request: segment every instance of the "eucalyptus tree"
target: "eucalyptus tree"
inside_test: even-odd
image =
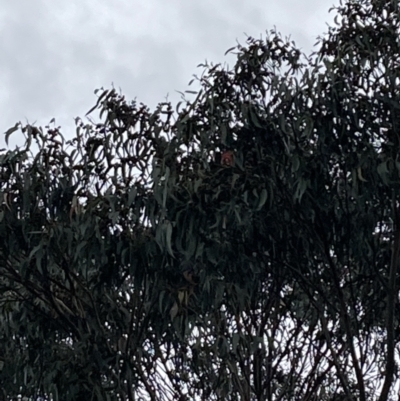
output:
[[[247,42],[229,50],[237,55],[235,66],[206,65],[191,99],[174,106],[161,102],[154,111],[137,102],[130,102],[114,90],[99,90],[97,103],[89,113],[99,112],[98,121],[77,119],[75,136],[66,142],[59,127],[16,126],[7,131],[6,137],[21,129],[26,139],[24,146],[3,152],[0,157],[0,187],[2,203],[0,213],[0,380],[4,398],[45,396],[57,400],[370,400],[389,401],[398,387],[399,308],[398,304],[399,214],[399,79],[400,75],[399,8],[396,1],[364,0],[339,5],[335,24],[317,44],[317,50],[307,57],[293,44],[272,31],[263,39],[248,38]]]

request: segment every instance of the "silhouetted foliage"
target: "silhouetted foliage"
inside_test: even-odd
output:
[[[400,93],[399,7],[397,1],[350,1],[337,8],[336,24],[318,43],[318,51],[306,57],[292,44],[271,31],[265,39],[248,38],[246,45],[231,49],[238,57],[233,69],[208,65],[198,81],[199,90],[194,100],[184,100],[173,109],[170,103],[162,103],[153,111],[141,104],[129,102],[114,90],[100,90],[95,110],[101,112],[97,123],[77,119],[75,137],[66,142],[57,127],[14,126],[6,136],[21,128],[27,140],[23,146],[0,154],[0,380],[3,398],[50,396],[55,400],[321,400],[390,400],[399,385],[397,349],[400,340],[398,295],[400,164]]]

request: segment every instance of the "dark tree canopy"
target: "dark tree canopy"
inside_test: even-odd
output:
[[[184,100],[174,108],[165,102],[152,111],[144,105],[128,101],[114,90],[101,90],[92,112],[99,111],[98,123],[77,119],[75,137],[65,142],[59,127],[16,126],[6,132],[6,137],[21,128],[26,144],[0,154],[0,399],[51,397],[55,400],[216,400],[273,401],[394,400],[400,384],[398,373],[400,334],[399,286],[400,218],[400,11],[396,0],[348,1],[337,8],[336,25],[317,43],[318,50],[308,57],[273,31],[263,39],[250,38],[230,51],[238,56],[234,67],[205,66],[194,101]]]

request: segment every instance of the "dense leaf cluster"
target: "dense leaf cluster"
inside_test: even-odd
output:
[[[75,136],[66,142],[57,127],[21,126],[26,141],[24,146],[0,154],[0,380],[3,400],[21,395],[35,399],[39,396],[60,400],[349,400],[389,400],[392,389],[399,385],[395,350],[400,340],[398,294],[400,164],[399,147],[400,10],[396,1],[349,1],[338,8],[337,23],[319,43],[319,50],[307,58],[291,43],[272,32],[263,40],[250,39],[233,49],[238,59],[232,69],[209,65],[199,79],[195,100],[179,103],[174,111],[170,103],[162,103],[154,110],[127,100],[114,90],[101,90],[94,109],[100,112],[98,124],[77,119]],[[19,124],[6,133],[7,137],[20,128]]]

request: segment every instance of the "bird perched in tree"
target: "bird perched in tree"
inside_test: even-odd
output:
[[[232,150],[227,150],[223,152],[221,156],[221,164],[224,166],[230,167],[233,166],[234,162],[234,154]]]

